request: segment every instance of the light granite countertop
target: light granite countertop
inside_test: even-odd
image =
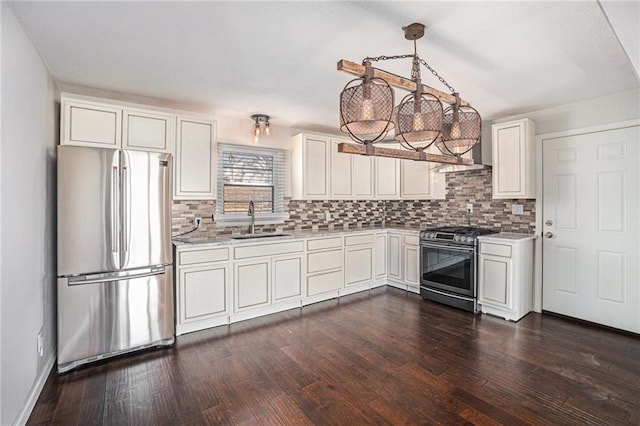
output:
[[[536,239],[538,235],[532,234],[508,233],[504,232],[501,233],[486,235],[477,238],[481,241],[490,241],[503,242],[507,241],[512,242],[516,242]]]
[[[316,232],[308,231],[275,233],[280,235],[271,237],[253,238],[234,238],[230,235],[218,235],[201,232],[194,232],[181,237],[173,238],[172,242],[177,247],[186,247],[216,245],[229,245],[247,243],[264,243],[291,240],[289,239],[312,238],[334,236],[364,232],[373,232],[386,230],[412,232],[419,232],[421,228],[385,227],[367,227],[355,229],[321,230]]]

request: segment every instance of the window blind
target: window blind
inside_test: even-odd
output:
[[[218,214],[246,214],[249,201],[253,200],[256,213],[285,213],[284,199],[285,169],[287,162],[287,151],[278,149],[252,147],[226,144],[218,144],[218,166],[217,205],[216,209]]]

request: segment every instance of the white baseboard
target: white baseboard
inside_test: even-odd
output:
[[[25,425],[30,416],[43,389],[47,379],[49,376],[54,366],[56,358],[55,350],[46,362],[44,367],[34,384],[27,400],[24,406],[14,422],[14,425],[21,426]]]

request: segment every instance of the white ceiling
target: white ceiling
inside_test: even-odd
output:
[[[249,119],[250,114],[258,112],[271,114],[273,124],[312,130],[336,132],[338,124],[338,95],[351,76],[335,71],[339,58],[360,62],[364,57],[412,53],[412,43],[404,39],[401,27],[417,21],[427,25],[425,37],[418,41],[418,53],[489,120],[614,93],[640,86],[637,74],[597,1],[565,2],[395,2],[335,2],[11,2],[14,10],[56,80],[134,94],[209,106],[216,115]],[[410,60],[379,62],[376,67],[409,77]],[[446,89],[424,69],[423,82],[442,90]],[[637,2],[626,2],[636,14]]]

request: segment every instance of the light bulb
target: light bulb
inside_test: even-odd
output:
[[[451,126],[450,131],[450,139],[459,139],[461,135],[461,130],[459,121],[454,121]]]
[[[374,109],[373,102],[371,99],[367,99],[365,98],[362,102],[361,120],[366,121],[370,121],[374,119]]]
[[[270,134],[270,123],[267,121],[265,124],[264,132],[266,136],[269,136]]]
[[[412,128],[413,131],[420,131],[424,129],[424,118],[423,114],[419,112],[415,112],[413,115]]]

